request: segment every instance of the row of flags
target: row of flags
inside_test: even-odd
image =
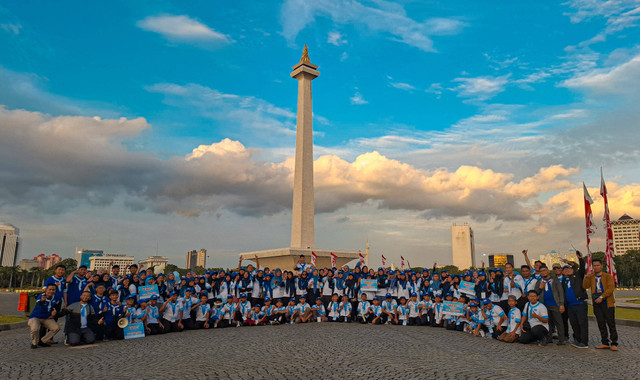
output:
[[[606,242],[605,261],[607,266],[607,270],[614,278],[616,285],[618,285],[618,277],[613,258],[615,254],[614,249],[613,232],[610,220],[607,191],[605,180],[601,168],[601,181],[600,194],[603,198],[604,202],[604,212],[603,221],[605,222],[606,234]],[[589,194],[589,193],[583,181],[585,214],[587,250],[586,265],[588,274],[592,272],[592,259],[590,249],[591,236],[595,233],[596,226],[593,221],[593,215],[591,206],[594,202]]]

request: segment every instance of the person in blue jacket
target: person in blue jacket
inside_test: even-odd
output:
[[[29,316],[28,325],[30,329],[31,341],[31,348],[34,349],[40,347],[49,347],[53,338],[58,332],[60,328],[54,318],[57,312],[56,306],[60,304],[61,300],[55,296],[58,287],[54,284],[50,284],[45,287],[44,293],[40,295],[37,299],[35,307]],[[39,334],[41,325],[45,327],[50,331],[41,339]]]

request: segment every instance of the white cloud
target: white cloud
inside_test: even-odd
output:
[[[229,36],[216,31],[210,27],[200,22],[185,15],[159,15],[155,16],[149,16],[144,19],[137,22],[137,26],[144,30],[160,34],[168,40],[173,41],[198,43],[207,42],[228,43],[232,42]]]
[[[0,24],[0,29],[1,29],[12,34],[17,35],[19,34],[21,29],[22,29],[22,25],[20,24],[7,23],[4,23]]]
[[[343,52],[340,57],[340,61],[344,61],[348,59],[348,57],[349,57],[347,52]]]
[[[404,91],[412,91],[416,89],[415,87],[407,83],[397,82],[392,82],[388,83],[393,87]]]
[[[365,100],[360,92],[356,91],[352,97],[350,98],[351,104],[357,105],[361,105],[366,104],[369,102]]]
[[[274,105],[262,99],[255,97],[224,93],[201,85],[191,83],[183,85],[168,83],[159,83],[145,88],[150,92],[163,94],[165,103],[172,106],[187,110],[191,112],[195,110],[198,114],[209,119],[230,122],[237,126],[255,131],[264,131],[269,134],[290,135],[295,134],[295,113],[289,110]]]
[[[464,22],[455,19],[441,18],[432,18],[422,22],[415,21],[407,15],[402,5],[386,1],[379,0],[372,4],[365,5],[357,1],[344,1],[322,0],[309,1],[303,0],[287,0],[281,10],[281,21],[283,25],[283,34],[290,42],[294,41],[299,32],[312,23],[317,15],[329,16],[335,24],[360,24],[366,26],[370,31],[386,33],[392,36],[391,38],[402,43],[430,52],[435,51],[432,40],[429,36],[459,34],[466,25]]]
[[[331,31],[330,33],[329,31],[327,42],[336,46],[340,46],[349,42],[345,39],[344,39],[341,33],[336,31]]]
[[[595,18],[603,18],[606,22],[606,27],[593,37],[580,43],[579,46],[585,47],[595,43],[606,41],[607,37],[626,29],[639,26],[640,20],[640,2],[636,0],[572,0],[565,4],[576,10],[573,12],[567,12],[572,23],[579,23],[589,21]]]
[[[479,100],[488,100],[504,90],[510,76],[509,74],[497,77],[491,76],[470,77],[470,78],[463,77],[454,79],[455,82],[459,82],[461,83],[453,89],[458,92],[461,97],[473,98]]]
[[[574,77],[567,80],[562,83],[563,86],[570,88],[588,91],[592,93],[601,95],[622,94],[640,94],[640,53],[629,60],[611,68],[601,69],[595,69],[589,72]]]

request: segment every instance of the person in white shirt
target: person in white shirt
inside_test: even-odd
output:
[[[306,295],[301,295],[300,298],[300,302],[297,306],[298,310],[299,311],[298,316],[295,320],[296,323],[308,323],[312,315],[311,307],[306,301]]]
[[[338,294],[333,294],[331,300],[328,304],[327,306],[328,314],[328,320],[332,322],[337,322],[340,317],[339,298]]]
[[[183,331],[179,323],[181,319],[181,315],[183,310],[183,306],[181,302],[178,302],[178,296],[176,292],[171,292],[169,297],[160,308],[160,312],[163,313],[163,324],[165,333],[172,332],[178,332]]]
[[[382,318],[385,324],[399,324],[396,317],[396,313],[397,303],[393,298],[391,294],[387,293],[384,300],[381,305],[382,309]]]
[[[323,303],[322,297],[316,297],[316,302],[311,308],[313,319],[314,321],[321,322],[326,322],[327,320],[327,316],[326,309]]]
[[[417,299],[417,293],[411,293],[410,299],[407,305],[409,309],[408,320],[408,325],[417,326],[421,325],[420,312],[420,308],[419,303]]]
[[[510,309],[507,314],[508,318],[508,324],[505,332],[502,333],[498,338],[498,340],[509,343],[512,343],[518,340],[518,338],[521,334],[521,312],[517,305],[518,301],[515,296],[509,296],[508,302]]]
[[[537,293],[534,289],[528,292],[529,301],[525,306],[521,320],[522,320],[522,335],[518,338],[518,342],[526,344],[531,343],[538,342],[545,338],[549,329],[549,320],[548,311],[544,304],[539,302]]]
[[[339,305],[340,312],[339,313],[340,318],[340,322],[346,322],[350,323],[351,321],[351,316],[352,310],[353,308],[349,299],[348,295],[342,295],[342,300]]]
[[[483,306],[481,311],[483,315],[484,325],[487,329],[487,331],[492,337],[497,339],[497,337],[503,333],[507,326],[507,317],[503,310],[500,306],[493,304],[489,298],[483,299]]]
[[[184,293],[184,297],[178,298],[178,303],[182,303],[182,315],[180,320],[179,325],[182,325],[184,329],[190,330],[195,328],[195,324],[191,317],[191,313],[193,306],[198,304],[199,301],[198,298],[192,296],[191,288],[186,288]]]
[[[508,310],[508,303],[507,301],[509,296],[512,295],[516,296],[516,298],[520,298],[522,296],[525,285],[522,276],[515,272],[512,264],[508,263],[505,266],[505,274],[503,280],[504,290],[500,299],[500,307],[504,310]]]
[[[238,327],[245,323],[249,317],[249,314],[252,309],[251,302],[247,300],[247,294],[242,293],[240,297],[240,301],[239,301],[237,310],[236,311],[236,319],[235,317],[236,326]]]
[[[408,317],[409,311],[407,304],[407,299],[403,296],[402,295],[399,299],[400,303],[396,308],[396,315],[395,319],[397,324],[401,324],[406,327],[408,321]]]
[[[418,304],[419,310],[420,308],[420,313],[421,325],[427,326],[431,325],[433,317],[433,302],[429,293],[425,293],[422,300]]]
[[[371,319],[371,324],[382,324],[382,308],[380,305],[380,298],[376,296],[373,300],[373,304],[370,308],[371,314],[372,321]]]
[[[369,316],[370,318],[370,303],[367,299],[367,294],[362,292],[361,296],[361,300],[358,304],[357,307],[357,318],[358,322],[362,323],[366,323],[370,321]]]
[[[227,303],[221,308],[222,319],[219,325],[221,327],[229,327],[235,325],[236,312],[239,304],[233,302],[234,296],[229,294],[227,297]]]
[[[210,327],[208,322],[210,315],[211,311],[211,307],[208,302],[208,298],[206,294],[202,294],[200,298],[200,302],[192,306],[192,310],[195,310],[195,328],[200,329],[204,328],[206,329]]]

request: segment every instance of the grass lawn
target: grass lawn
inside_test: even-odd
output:
[[[616,319],[627,319],[631,320],[640,321],[640,310],[634,309],[630,309],[618,307],[616,307],[615,314]],[[593,310],[592,305],[589,305],[588,315],[593,316]]]
[[[4,324],[11,323],[19,322],[27,320],[27,318],[26,317],[16,316],[12,316],[4,315],[0,314],[0,324]]]

